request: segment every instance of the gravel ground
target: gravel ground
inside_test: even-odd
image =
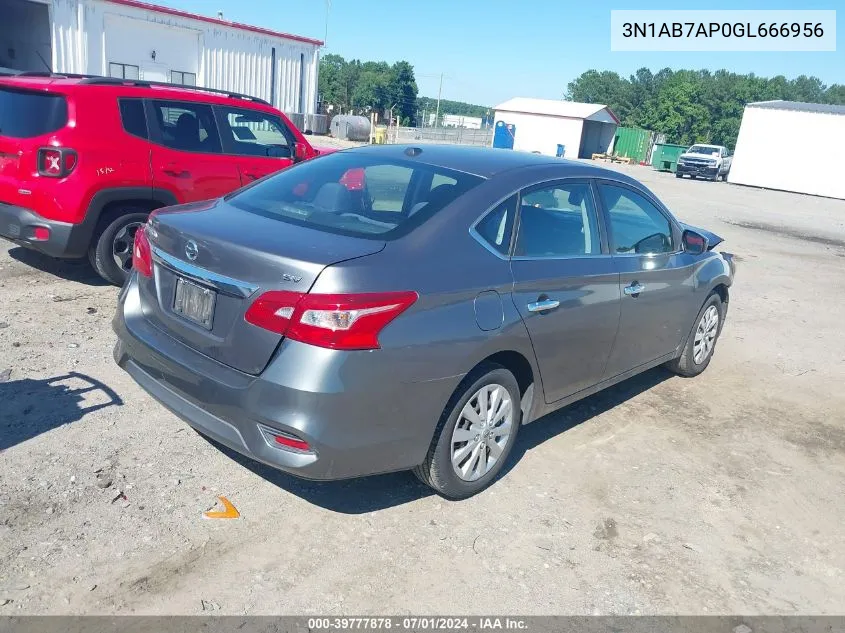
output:
[[[682,181],[646,168],[622,168],[645,181],[684,220],[719,232],[740,263],[727,322],[711,367],[697,379],[681,379],[656,369],[523,428],[510,470],[490,490],[465,502],[449,502],[430,493],[407,472],[329,484],[303,482],[218,450],[149,398],[111,360],[114,337],[110,325],[118,289],[101,284],[85,264],[57,261],[2,243],[0,256],[0,614],[158,614],[431,613],[450,614],[518,613],[845,614],[845,394],[845,202],[713,183]],[[224,494],[240,512],[239,520],[208,520],[202,516]]]

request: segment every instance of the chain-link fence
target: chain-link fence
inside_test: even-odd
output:
[[[493,129],[441,128],[398,127],[390,129],[388,133],[388,142],[400,144],[413,143],[429,143],[483,146],[492,146]]]

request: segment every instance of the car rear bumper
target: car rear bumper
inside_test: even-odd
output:
[[[391,377],[391,367],[381,366],[373,355],[327,350],[285,340],[267,368],[258,376],[242,373],[196,352],[150,324],[142,315],[137,283],[133,274],[122,291],[113,327],[118,336],[113,358],[144,390],[201,433],[246,456],[303,478],[323,480],[340,479],[412,468],[423,461],[444,407],[461,376],[408,384]],[[295,436],[307,442],[313,452],[299,452],[275,446],[261,427]]]
[[[75,224],[46,219],[29,209],[0,202],[0,236],[17,244],[37,250],[53,257],[68,258],[82,257],[86,255],[91,233],[90,228],[85,224]],[[35,228],[46,228],[49,232],[48,239],[35,239]]]
[[[690,165],[684,165],[678,164],[676,168],[676,173],[683,175],[691,175],[711,178],[717,176],[719,169],[717,166],[710,167],[706,166]]]

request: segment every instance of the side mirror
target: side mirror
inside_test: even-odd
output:
[[[682,235],[682,242],[684,251],[694,255],[699,255],[705,252],[708,247],[708,242],[705,237],[691,230],[685,230]]]
[[[296,143],[294,147],[294,161],[299,162],[307,159],[309,156],[308,146],[303,143]]]

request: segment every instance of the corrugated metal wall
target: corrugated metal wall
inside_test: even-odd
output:
[[[53,67],[55,71],[106,75],[110,60],[106,44],[105,31],[106,15],[142,20],[150,24],[199,32],[197,85],[235,91],[266,99],[283,111],[312,114],[316,111],[319,50],[317,45],[209,23],[188,18],[108,2],[104,0],[51,0],[52,42]],[[122,63],[141,63],[147,60],[118,60]],[[272,61],[275,60],[275,90],[273,86]]]

